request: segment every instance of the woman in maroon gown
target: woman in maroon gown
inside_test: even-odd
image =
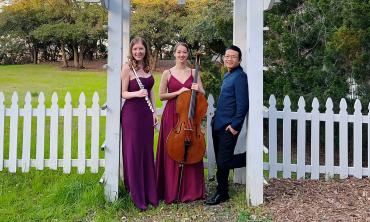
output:
[[[193,76],[195,71],[187,66],[187,61],[189,49],[185,43],[178,43],[175,47],[175,51],[176,65],[168,70],[164,71],[161,79],[159,96],[162,101],[167,100],[165,108],[162,115],[160,131],[158,140],[156,164],[156,176],[158,188],[158,195],[159,199],[163,199],[166,203],[172,203],[177,201],[184,202],[192,201],[205,198],[204,166],[202,162],[190,165],[184,165],[182,181],[180,193],[178,193],[180,170],[179,164],[170,158],[166,149],[166,140],[170,132],[175,126],[178,120],[178,115],[176,112],[176,97],[183,92],[192,89],[204,93],[200,77],[198,77],[198,83],[193,83]]]
[[[156,114],[152,112],[146,101],[145,96],[150,100],[155,112],[155,101],[152,88],[154,84],[154,78],[150,72],[149,65],[148,47],[144,40],[139,37],[132,40],[130,44],[129,58],[130,63],[124,65],[121,75],[122,85],[122,96],[125,100],[121,113],[122,135],[122,139],[124,178],[125,187],[130,193],[134,204],[140,209],[145,210],[151,203],[155,208],[158,204],[158,198],[156,188],[154,165],[153,140],[154,136],[154,127],[157,123],[157,118]],[[144,88],[140,88],[134,74],[133,70],[134,68]]]

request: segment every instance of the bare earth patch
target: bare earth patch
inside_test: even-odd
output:
[[[263,212],[272,217],[274,221],[370,221],[370,179],[367,178],[362,180],[351,178],[344,180],[321,181],[309,180],[296,181],[286,180],[271,180],[269,185],[265,187],[264,193],[265,201]]]

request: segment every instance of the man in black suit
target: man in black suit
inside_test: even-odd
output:
[[[217,166],[217,171],[216,176],[218,184],[216,194],[206,201],[206,204],[213,205],[229,200],[228,187],[228,179],[230,169],[245,167],[246,165],[246,154],[244,153],[234,155],[234,152],[239,133],[241,130],[245,117],[248,112],[249,108],[248,79],[246,74],[240,65],[242,56],[240,48],[234,45],[232,45],[226,49],[224,57],[224,64],[228,70],[224,77],[215,115],[212,121],[212,134]]]

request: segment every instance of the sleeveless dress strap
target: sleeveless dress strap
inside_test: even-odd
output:
[[[170,79],[172,75],[172,74],[170,69],[168,69],[169,73],[169,75],[167,79],[167,81],[168,83]]]

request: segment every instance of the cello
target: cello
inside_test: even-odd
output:
[[[193,164],[201,162],[205,153],[206,145],[204,133],[201,127],[201,121],[206,115],[208,104],[205,95],[195,90],[190,90],[182,93],[177,97],[176,104],[176,111],[178,114],[178,121],[174,129],[172,129],[167,138],[166,147],[168,155],[174,160],[179,163],[182,168],[184,164]],[[199,73],[200,59],[201,52],[196,53],[195,71],[193,83],[197,83]],[[182,173],[183,167],[181,170],[181,175]]]

